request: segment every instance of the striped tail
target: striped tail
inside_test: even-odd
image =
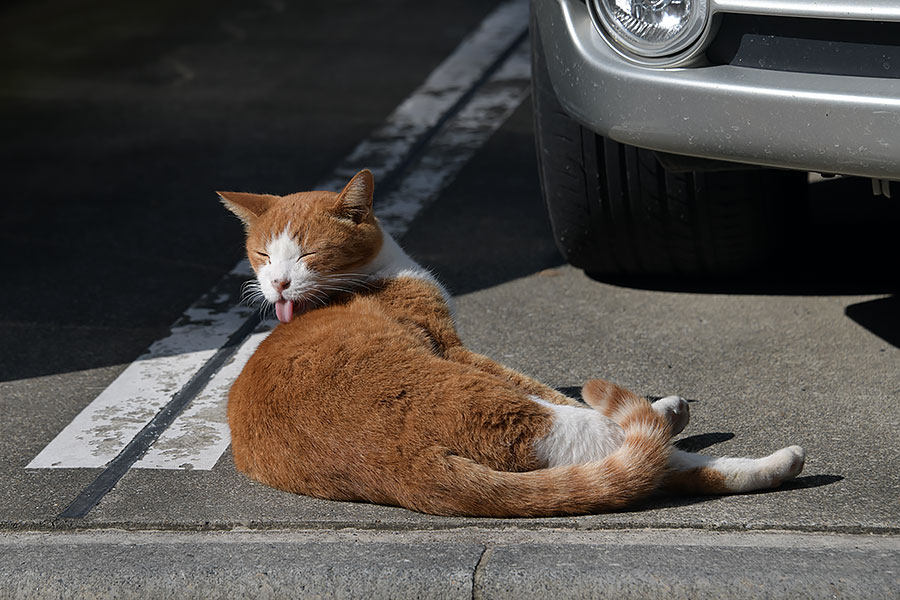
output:
[[[434,514],[497,517],[536,517],[595,513],[620,509],[650,494],[660,486],[667,472],[671,435],[668,422],[654,411],[646,400],[632,394],[617,400],[610,416],[625,430],[625,442],[613,453],[601,461],[520,472],[496,471],[442,448],[433,448],[429,456],[420,456],[422,468],[415,471],[429,473],[428,477],[417,482],[398,498],[400,504],[412,509]],[[590,382],[585,388],[586,401],[591,393]]]

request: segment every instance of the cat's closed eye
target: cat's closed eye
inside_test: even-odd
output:
[[[302,254],[298,257],[297,262],[300,262],[303,258],[316,254],[315,250],[311,252],[307,252]]]

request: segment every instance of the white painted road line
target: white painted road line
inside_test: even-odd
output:
[[[376,213],[384,229],[398,237],[404,233],[415,216],[447,186],[470,158],[507,119],[528,95],[530,79],[530,55],[527,41],[523,41],[457,116],[446,123],[404,179],[384,199],[376,196],[375,205]]]
[[[253,313],[252,309],[236,304],[223,310],[216,305],[234,300],[214,289],[188,309],[167,337],[154,343],[145,354],[129,366],[28,464],[25,468],[49,468],[102,467],[119,454],[125,446],[216,352],[226,341]],[[244,280],[248,277],[248,266],[244,261],[225,278]]]
[[[363,166],[372,169],[377,178],[389,176],[424,139],[434,134],[424,154],[386,198],[376,200],[376,211],[392,234],[400,236],[424,204],[433,200],[480,145],[500,126],[526,95],[528,73],[522,38],[527,26],[528,9],[526,0],[510,0],[496,9],[371,136],[354,150],[317,189],[338,189]],[[153,344],[147,352],[125,370],[25,467],[30,468],[95,468],[107,466],[253,313],[253,309],[240,305],[238,294],[212,291],[188,309],[167,337]],[[230,363],[223,367],[134,467],[164,469],[211,469],[230,441],[223,419],[227,389],[262,337],[255,335],[246,340]],[[465,96],[519,39],[515,50],[470,99]],[[225,279],[247,279],[253,275],[243,260]],[[465,100],[462,109],[454,118],[447,114]],[[232,280],[230,286],[220,284],[217,288],[237,290]]]
[[[222,367],[201,392],[134,466],[138,468],[196,470],[211,470],[230,444],[230,433],[227,422],[226,408],[228,391],[247,361],[269,332],[265,331],[252,334],[241,346],[229,362]]]

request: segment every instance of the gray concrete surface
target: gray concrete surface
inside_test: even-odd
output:
[[[212,471],[131,470],[84,520],[60,520],[55,517],[98,472],[92,469],[26,470],[24,465],[234,263],[241,251],[241,230],[210,193],[220,187],[287,193],[314,182],[384,118],[496,3],[389,3],[365,9],[354,3],[308,3],[303,11],[278,3],[204,3],[185,13],[173,3],[139,3],[135,13],[110,4],[13,3],[3,8],[0,98],[0,164],[9,200],[2,204],[0,235],[6,290],[0,304],[0,597],[121,596],[564,597],[897,597],[900,479],[894,467],[900,454],[900,309],[894,264],[898,203],[867,197],[867,182],[825,181],[812,186],[807,217],[777,262],[742,277],[702,281],[593,278],[562,264],[549,232],[535,170],[529,105],[524,104],[410,228],[402,243],[454,290],[461,333],[471,347],[568,391],[592,376],[606,377],[645,395],[681,394],[691,400],[692,420],[678,444],[715,455],[758,455],[795,442],[808,450],[808,463],[800,479],[773,492],[718,498],[655,498],[627,512],[574,518],[517,520],[446,519],[389,507],[323,501],[277,492],[242,477],[227,453]],[[179,65],[189,65],[195,78],[184,82]]]
[[[742,540],[739,546],[715,540],[695,545],[690,537],[674,535],[674,540],[648,534],[643,541],[628,544],[610,537],[606,543],[594,540],[588,545],[565,543],[526,543],[489,548],[483,559],[476,583],[483,598],[513,598],[530,597],[555,598],[745,598],[749,597],[796,598],[850,597],[869,598],[891,598],[900,591],[896,573],[898,555],[895,549],[880,547],[870,550],[831,547],[822,539],[809,544],[802,538],[759,540]]]
[[[0,598],[83,597],[234,598],[326,597],[417,598],[698,598],[821,598],[825,597],[894,598],[899,592],[900,541],[895,537],[780,533],[698,534],[692,531],[657,531],[575,532],[553,529],[514,531],[468,528],[440,532],[298,531],[177,533],[105,531],[64,534],[18,534],[0,538]],[[37,573],[33,566],[36,561],[52,567],[52,572]]]
[[[64,537],[18,537],[0,542],[2,554],[0,596],[20,598],[69,597],[235,598],[296,597],[352,597],[366,595],[373,597],[471,598],[472,570],[484,550],[481,546],[447,541],[418,544],[373,542],[361,543],[348,538],[338,542],[318,542],[314,536],[255,537],[231,536],[100,533]],[[31,566],[37,561],[53,566],[53,576],[39,575]]]

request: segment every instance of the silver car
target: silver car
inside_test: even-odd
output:
[[[568,261],[593,273],[711,273],[732,271],[755,264],[768,257],[790,231],[797,202],[786,201],[805,194],[809,173],[869,177],[875,193],[891,195],[891,180],[900,180],[900,0],[532,0],[533,99],[542,186],[558,245]]]

